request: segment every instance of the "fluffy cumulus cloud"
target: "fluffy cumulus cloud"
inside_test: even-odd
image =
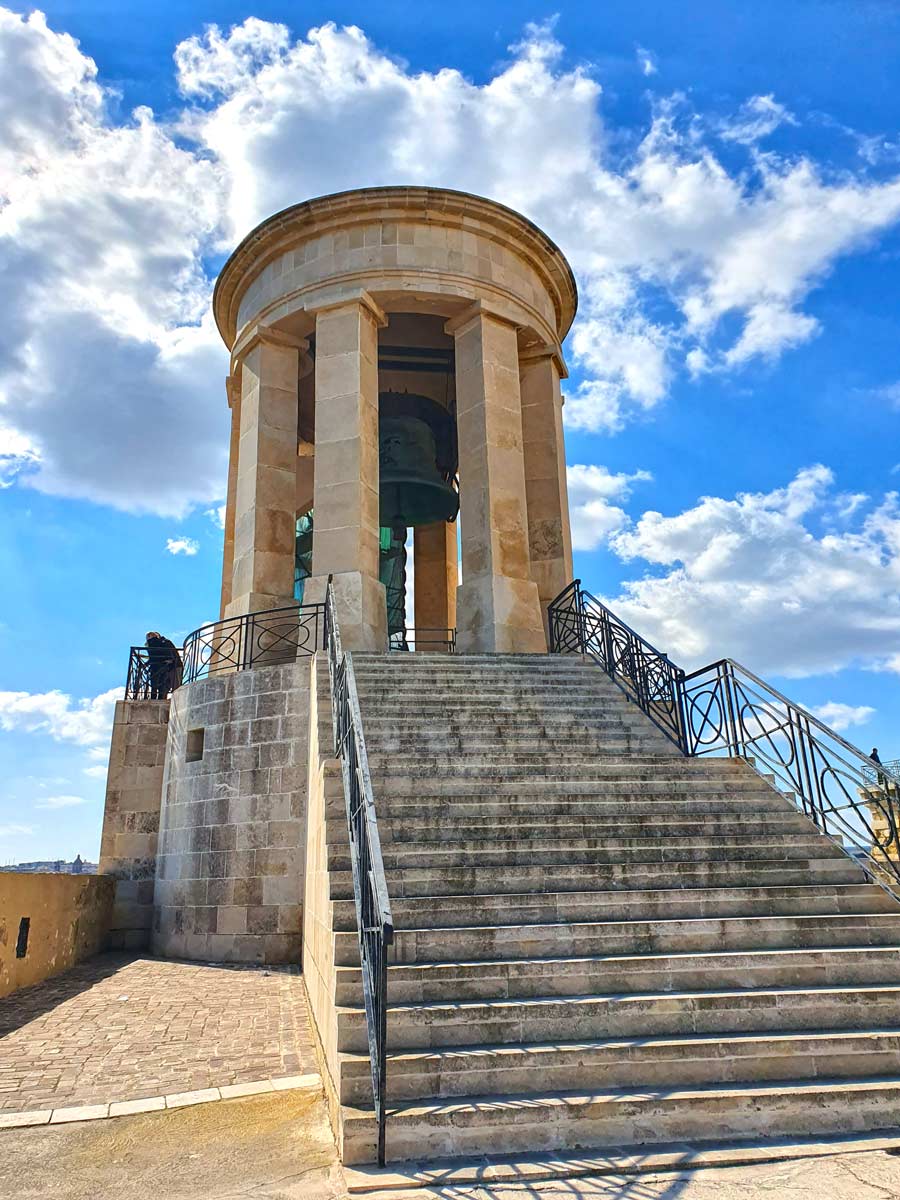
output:
[[[855,726],[864,724],[871,719],[876,710],[868,705],[854,706],[840,702],[830,701],[812,709],[812,713],[829,726],[838,731],[843,731]]]
[[[115,688],[92,698],[76,699],[58,690],[42,693],[0,691],[0,729],[10,732],[39,733],[48,735],[58,741],[69,742],[89,749],[92,756],[105,758],[111,731],[115,702],[123,697],[123,689]]]
[[[630,522],[624,510],[615,501],[628,499],[634,484],[652,480],[650,473],[642,470],[631,473],[615,473],[602,466],[575,464],[567,467],[567,480],[573,548],[577,550],[593,550],[606,541],[612,534],[621,530]]]
[[[167,552],[174,556],[181,555],[188,557],[196,556],[199,550],[199,543],[194,539],[185,537],[167,539],[166,546]]]
[[[830,173],[808,158],[756,152],[757,141],[793,117],[774,96],[754,96],[729,122],[695,113],[682,96],[656,101],[639,136],[607,126],[597,71],[569,65],[549,26],[530,26],[491,77],[477,84],[452,67],[415,71],[372,42],[361,29],[327,23],[302,33],[252,17],[230,30],[211,26],[173,48],[181,102],[165,120],[143,107],[121,118],[115,98],[78,44],[35,12],[25,17],[0,8],[0,280],[5,294],[17,296],[0,330],[0,479],[118,506],[176,516],[222,499],[227,415],[221,382],[227,362],[208,315],[212,261],[266,215],[310,195],[358,186],[404,182],[455,187],[493,196],[534,218],[563,246],[578,274],[583,305],[569,348],[579,373],[565,412],[570,427],[611,432],[664,400],[678,372],[736,371],[755,359],[776,357],[820,332],[804,301],[840,257],[867,245],[900,218],[900,180]],[[639,50],[639,69],[652,75],[653,55]]]
[[[732,657],[759,671],[797,676],[834,671],[850,665],[900,671],[900,499],[892,492],[866,511],[858,509],[849,523],[834,520],[845,498],[836,491],[832,472],[822,465],[802,469],[786,486],[764,493],[741,493],[732,499],[706,497],[682,513],[670,516],[651,511],[611,537],[611,546],[625,563],[642,565],[644,573],[628,582],[610,604],[620,616],[684,666],[696,666],[719,657]]]
[[[40,12],[23,17],[0,8],[0,278],[4,294],[14,296],[0,334],[0,467],[46,492],[94,499],[134,511],[151,510],[181,516],[195,499],[217,497],[222,492],[224,408],[221,383],[225,364],[207,317],[209,285],[201,264],[221,221],[218,168],[191,149],[182,148],[146,108],[137,110],[122,123],[110,119],[109,94],[97,79],[96,68],[70,37],[50,30]]]

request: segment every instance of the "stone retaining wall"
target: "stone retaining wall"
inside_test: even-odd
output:
[[[58,974],[106,947],[112,911],[115,880],[99,875],[72,875],[0,871],[0,997]],[[27,922],[27,938],[23,937],[23,920]]]

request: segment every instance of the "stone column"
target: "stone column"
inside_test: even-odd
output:
[[[441,630],[454,628],[456,624],[456,594],[458,575],[457,525],[443,521],[414,529],[414,621],[417,630]],[[426,636],[422,645],[423,650],[440,651],[445,647],[429,643]]]
[[[226,380],[226,391],[231,414],[229,461],[224,529],[223,567],[220,612],[220,619],[224,618],[226,610],[231,599],[234,555],[235,512],[240,436],[240,377],[229,376]]]
[[[520,353],[520,377],[525,477],[527,504],[531,576],[538,587],[545,624],[548,604],[573,580],[572,548],[569,516],[560,381],[566,373],[558,347],[545,345]]]
[[[537,588],[530,573],[517,338],[515,327],[478,302],[445,327],[455,337],[457,414],[460,467],[462,561],[463,581],[458,590],[457,612],[458,646],[461,653],[496,652],[500,653],[545,652],[547,648]]]
[[[225,610],[228,617],[289,605],[293,599],[298,401],[298,360],[300,344],[272,331],[259,332],[242,355],[240,414],[240,434],[235,505],[234,558],[231,598]]]
[[[343,644],[347,649],[385,650],[387,645],[387,619],[384,587],[379,580],[379,465],[377,329],[386,322],[383,313],[365,292],[316,311],[314,524],[312,599],[324,594],[324,579],[333,574]]]

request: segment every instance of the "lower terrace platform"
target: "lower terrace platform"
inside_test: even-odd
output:
[[[258,1083],[294,1080],[317,1073],[302,977],[295,968],[196,964],[117,953],[99,954],[59,975],[0,999],[0,1127],[8,1114],[106,1105]]]

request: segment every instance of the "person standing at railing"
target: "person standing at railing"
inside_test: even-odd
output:
[[[148,665],[151,699],[164,699],[180,684],[183,670],[182,661],[178,651],[173,642],[156,631],[151,631],[146,634],[146,645],[148,653]]]
[[[877,764],[879,768],[883,765],[879,756],[877,748],[873,748],[871,751],[869,756],[872,761]],[[884,787],[887,781],[884,773],[880,769],[877,774],[877,782],[880,787]]]

